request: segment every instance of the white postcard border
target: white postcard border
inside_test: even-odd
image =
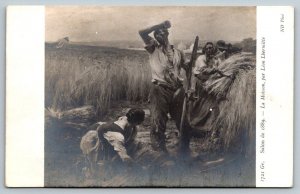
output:
[[[293,7],[283,6],[257,6],[257,65],[256,121],[256,187],[291,187],[293,184],[293,118],[294,62],[294,11]]]
[[[45,11],[45,6],[12,6],[7,8],[7,37],[6,91],[6,155],[5,170],[6,186],[13,187],[44,187],[44,75]],[[289,187],[293,185],[293,112],[294,68],[294,8],[285,6],[275,7],[257,6],[257,77],[256,120],[256,187]],[[264,58],[262,56],[263,44],[265,49]],[[265,80],[261,74],[264,72]],[[265,81],[265,87],[261,86]],[[261,94],[264,89],[265,94]],[[261,144],[264,139],[264,145]]]
[[[45,47],[45,6],[9,6],[7,9],[7,21],[6,74],[6,137],[5,184],[9,187],[44,187],[44,78],[44,71],[45,57],[44,53]]]

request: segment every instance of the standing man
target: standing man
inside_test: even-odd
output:
[[[152,148],[161,152],[168,153],[166,148],[165,139],[166,124],[168,119],[168,112],[176,122],[177,128],[179,129],[184,95],[184,91],[182,85],[183,80],[180,76],[180,71],[187,63],[186,59],[183,52],[178,50],[172,45],[169,43],[168,36],[169,34],[168,29],[172,24],[168,21],[164,21],[164,22],[145,29],[140,30],[139,33],[145,44],[145,48],[149,54],[149,58],[152,74],[152,87],[150,93],[150,98],[151,108],[150,108],[152,119],[152,127],[150,135]],[[186,132],[181,138],[180,149],[183,152],[188,151],[189,145],[189,136]],[[154,32],[154,38],[148,35]]]

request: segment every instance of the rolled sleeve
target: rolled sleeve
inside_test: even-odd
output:
[[[123,161],[127,158],[131,158],[130,157],[127,153],[126,149],[124,145],[124,137],[121,133],[117,132],[108,132],[104,134],[104,138],[112,145],[114,149],[118,154]]]

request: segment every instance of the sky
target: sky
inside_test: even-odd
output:
[[[70,41],[77,42],[110,41],[121,41],[119,40],[133,41],[140,40],[138,33],[139,30],[162,22],[168,19],[171,23],[170,36],[170,40],[193,40],[197,34],[201,40],[218,40],[220,39],[234,41],[239,41],[245,38],[256,38],[256,7],[206,7],[192,6],[168,7],[164,6],[158,7],[144,7],[140,6],[120,7],[98,6],[46,6],[46,41],[56,41],[61,38],[68,36]]]

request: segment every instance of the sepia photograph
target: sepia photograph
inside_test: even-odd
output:
[[[44,96],[45,100],[44,159],[44,187],[256,187],[256,181],[256,11],[256,7],[228,7],[180,6],[45,6],[45,73]]]

